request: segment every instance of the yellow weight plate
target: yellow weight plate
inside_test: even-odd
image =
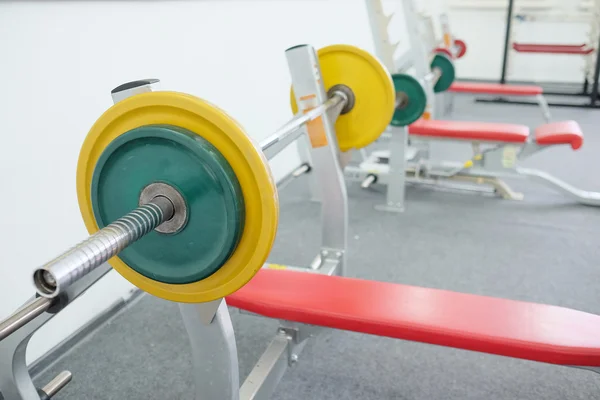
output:
[[[180,127],[201,136],[218,149],[232,167],[241,186],[245,205],[245,221],[243,233],[236,249],[230,258],[217,272],[202,280],[187,284],[171,284],[155,281],[140,274],[132,269],[117,256],[109,261],[110,265],[135,286],[157,297],[179,302],[207,302],[229,295],[247,283],[263,265],[272,247],[276,232],[278,217],[278,200],[276,187],[266,160],[262,152],[237,123],[223,111],[205,101],[190,95],[172,92],[153,92],[133,96],[118,103],[106,111],[96,122],[86,137],[80,153],[77,170],[77,190],[80,210],[89,233],[93,234],[98,228],[93,212],[91,198],[91,185],[94,168],[104,149],[116,138],[133,129],[148,125],[164,124]]]
[[[334,85],[341,84],[350,88],[355,95],[355,104],[351,111],[339,117],[336,122],[335,128],[339,146],[342,151],[347,151],[353,148],[358,149],[366,146],[375,141],[385,130],[392,120],[395,106],[395,92],[392,79],[388,71],[378,59],[364,50],[348,45],[331,45],[317,51],[322,77],[326,92]],[[291,97],[292,109],[295,115],[298,109],[292,89]]]

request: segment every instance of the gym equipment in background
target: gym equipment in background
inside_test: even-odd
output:
[[[492,99],[495,103],[503,98],[498,96],[507,96],[511,98],[518,98],[533,99],[539,106],[546,123],[551,121],[551,116],[550,110],[542,87],[535,85],[519,85],[503,83],[471,82],[467,82],[455,81],[446,92],[441,95],[443,109],[447,112],[452,112],[454,103],[454,95],[458,93],[482,95]],[[429,39],[422,43],[427,43],[428,49],[435,49],[439,51],[446,51],[449,56],[453,59],[461,58],[466,52],[466,43],[458,39],[454,39],[450,27],[448,15],[442,12],[439,17],[443,35],[442,40],[438,40],[435,36],[434,19],[430,16],[424,16],[424,22],[427,32],[423,36]],[[416,12],[412,17],[417,18]],[[420,43],[416,41],[413,43],[417,45]]]
[[[556,54],[579,56],[584,57],[583,80],[581,91],[572,91],[565,85],[547,84],[548,87],[554,86],[554,90],[545,90],[546,94],[551,95],[587,97],[585,102],[575,102],[563,101],[551,102],[551,106],[596,108],[600,107],[599,81],[600,77],[600,20],[598,16],[600,12],[600,0],[591,0],[583,7],[572,2],[556,1],[552,4],[549,12],[545,10],[537,10],[519,6],[518,1],[509,0],[507,8],[506,33],[505,37],[500,84],[506,83],[510,74],[510,58],[517,54],[545,54],[549,57]],[[587,22],[589,26],[586,43],[566,44],[538,43],[521,43],[515,41],[515,25],[549,21],[561,23],[570,22]],[[516,101],[503,98],[477,100],[487,102],[522,104],[526,105],[534,103],[523,101]]]
[[[411,50],[396,58],[395,54],[399,43],[393,44],[388,33],[388,25],[392,22],[393,15],[386,15],[381,0],[366,0],[367,11],[377,56],[389,70],[394,72],[405,73],[414,68],[416,76],[422,81],[421,83],[427,95],[424,118],[435,118],[435,93],[441,93],[446,91],[453,85],[455,78],[455,70],[450,51],[444,48],[434,48],[427,50],[421,42],[422,37],[419,21],[414,10],[414,6],[411,1],[402,1],[404,14],[410,13],[415,18],[406,18],[406,24]],[[402,98],[397,100],[401,102]]]
[[[390,129],[384,134],[390,141],[389,150],[374,152],[357,166],[347,166],[344,171],[347,178],[361,183],[364,189],[376,183],[387,185],[386,204],[376,207],[388,211],[403,211],[405,187],[406,183],[433,185],[447,184],[453,182],[466,182],[477,186],[467,188],[481,192],[490,192],[485,186],[491,186],[494,193],[506,199],[518,200],[523,198],[522,194],[516,193],[504,182],[504,178],[526,178],[546,184],[585,205],[600,206],[600,193],[580,190],[542,171],[519,167],[519,162],[542,150],[555,145],[570,145],[575,151],[583,145],[583,135],[579,126],[574,120],[543,124],[534,130],[533,136],[527,126],[516,124],[458,121],[430,120],[419,118],[425,107],[425,92],[418,81],[410,75],[393,74],[398,101]],[[472,143],[473,157],[463,163],[450,162],[436,163],[429,160],[428,146],[414,146],[410,149],[406,143],[409,141],[450,140]]]
[[[297,363],[307,341],[328,327],[597,371],[600,366],[600,316],[560,307],[343,277],[347,245],[347,202],[345,185],[338,160],[334,125],[349,146],[368,142],[365,137],[354,139],[349,123],[355,120],[357,127],[385,125],[393,112],[392,80],[379,62],[362,51],[346,46],[332,46],[317,53],[307,44],[286,50],[298,114],[257,146],[229,115],[202,99],[176,92],[153,92],[150,81],[125,84],[112,93],[116,103],[97,120],[85,140],[78,164],[78,193],[82,215],[92,237],[33,272],[38,293],[21,310],[0,323],[2,360],[0,387],[5,400],[40,399],[28,373],[24,355],[29,338],[41,326],[109,270],[106,260],[129,281],[150,294],[178,303],[190,341],[197,399],[268,399],[288,367]],[[307,269],[274,264],[263,265],[275,237],[278,214],[277,192],[266,161],[306,132],[311,140],[314,164],[322,190],[322,245],[316,260]],[[233,307],[282,321],[274,338],[240,389],[235,334],[223,295]],[[372,99],[365,88],[374,87],[374,91],[388,95]],[[353,66],[348,72],[336,58]],[[155,247],[167,253],[157,258]],[[201,240],[188,241],[190,233]],[[380,109],[371,111],[371,100]],[[202,218],[209,212],[215,219]]]
[[[458,59],[464,57],[467,52],[467,46],[466,42],[460,39],[456,39],[452,34],[452,32],[450,28],[448,15],[445,13],[440,13],[440,21],[442,33],[442,38],[439,49],[443,49],[447,50],[449,55],[451,59]],[[431,38],[435,38],[435,29],[432,25],[434,21],[430,18],[429,18],[431,34]]]
[[[405,55],[393,63],[405,69],[414,65],[417,75],[427,77],[422,82],[407,74],[394,74],[393,79],[396,86],[396,109],[388,131],[381,136],[390,140],[388,150],[375,151],[364,157],[359,165],[350,165],[345,168],[345,175],[351,181],[359,182],[364,189],[374,184],[387,185],[386,203],[376,207],[381,210],[400,212],[404,210],[405,188],[407,183],[458,188],[499,195],[507,199],[523,199],[522,194],[514,192],[502,179],[512,177],[527,178],[544,183],[586,205],[600,205],[600,193],[580,190],[544,172],[520,167],[518,163],[533,154],[552,145],[566,144],[577,150],[583,143],[583,135],[579,126],[574,120],[540,125],[531,136],[528,126],[516,124],[458,121],[432,121],[435,87],[444,76],[445,69],[432,70],[423,61],[426,52],[421,40],[417,14],[412,0],[406,0],[402,3],[411,45],[410,55]],[[473,147],[472,159],[462,162],[432,163],[429,154],[429,144],[430,140],[453,140],[471,143]],[[379,0],[367,0],[372,14],[371,22],[386,19]],[[381,44],[375,48],[386,49],[381,43],[390,43],[387,34],[377,23],[372,30],[376,42]],[[443,65],[447,65],[454,76],[451,60],[445,56]],[[423,70],[426,75],[419,75]]]

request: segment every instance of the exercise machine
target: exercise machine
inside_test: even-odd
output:
[[[392,44],[388,32],[388,26],[393,17],[385,14],[381,0],[365,0],[371,29],[375,45],[376,53],[390,71],[397,72],[406,72],[409,67],[414,67],[416,76],[421,79],[430,72],[428,56],[443,54],[454,60],[464,57],[468,51],[466,42],[453,36],[450,26],[448,15],[444,13],[440,13],[440,24],[442,28],[442,38],[436,37],[434,18],[430,15],[418,12],[412,0],[397,0],[397,6],[402,8],[405,23],[409,32],[410,51],[396,58],[395,54],[398,44]],[[543,117],[546,122],[551,122],[551,113],[542,87],[535,85],[519,85],[503,83],[466,82],[457,81],[453,79],[449,88],[444,91],[438,91],[434,98],[432,92],[427,92],[431,99],[426,110],[425,117],[437,118],[432,114],[433,102],[437,100],[436,108],[450,112],[453,108],[455,94],[474,94],[488,96],[504,96],[531,99],[539,105]]]
[[[378,61],[362,51],[348,46],[330,46],[316,52],[306,44],[286,50],[292,80],[294,109],[298,111],[291,120],[259,144],[253,142],[234,119],[210,103],[183,93],[153,91],[145,81],[124,84],[112,93],[117,102],[98,119],[85,139],[78,162],[77,185],[81,213],[91,237],[33,272],[37,294],[22,309],[0,324],[3,367],[0,371],[0,389],[5,399],[40,399],[23,361],[28,339],[36,329],[111,268],[104,261],[137,287],[164,300],[178,302],[190,342],[197,399],[267,399],[288,367],[297,363],[308,340],[327,327],[597,371],[600,364],[600,316],[559,307],[344,277],[347,225],[347,199],[336,147],[366,145],[382,123],[385,128],[393,112],[394,94],[390,77]],[[264,265],[276,235],[278,212],[277,191],[266,160],[305,133],[310,137],[313,160],[323,192],[322,248],[311,268]],[[240,388],[235,337],[226,303],[245,311],[281,320],[276,336]]]
[[[37,293],[16,312],[0,323],[0,390],[3,400],[44,399],[53,395],[71,379],[67,371],[40,391],[33,384],[25,360],[27,345],[32,335],[111,269],[106,262],[138,288],[166,300],[178,302],[191,342],[198,398],[239,398],[238,369],[233,330],[224,298],[248,282],[265,263],[275,237],[278,218],[278,195],[267,161],[296,140],[308,138],[311,144],[311,172],[315,172],[323,197],[322,246],[312,267],[328,274],[343,274],[347,235],[347,207],[345,187],[338,159],[339,147],[346,150],[367,144],[376,139],[392,117],[394,102],[393,84],[388,72],[376,59],[360,49],[344,45],[330,46],[319,50],[318,57],[312,46],[300,45],[286,51],[292,79],[292,107],[298,111],[291,120],[258,144],[254,143],[235,120],[208,102],[183,93],[157,91],[159,80],[134,81],[121,85],[112,91],[114,105],[97,120],[82,145],[77,168],[77,191],[81,214],[91,237],[37,269],[32,276]],[[292,177],[307,169],[301,164]]]
[[[426,94],[419,81],[409,75],[393,74],[397,92],[407,105],[396,109],[392,125],[387,134],[390,139],[389,151],[374,152],[358,166],[350,166],[346,168],[348,178],[360,182],[364,188],[377,184],[387,185],[387,199],[385,205],[377,207],[389,211],[404,211],[404,188],[406,184],[445,185],[456,188],[455,182],[476,184],[470,189],[502,196],[506,199],[519,200],[524,196],[515,192],[504,182],[504,178],[519,178],[530,179],[546,185],[585,205],[600,206],[600,193],[587,191],[576,188],[543,171],[520,167],[520,162],[538,152],[556,145],[569,145],[575,151],[583,145],[583,135],[577,121],[564,121],[544,124],[538,127],[531,133],[528,126],[516,124],[458,121],[427,120],[417,117],[424,108]],[[434,163],[430,161],[427,146],[409,152],[407,144],[409,139],[414,141],[449,140],[470,143],[473,149],[472,157],[464,162],[453,162]]]
[[[585,10],[578,10],[573,2],[557,2],[553,5],[556,10],[546,11],[533,11],[519,6],[518,1],[509,0],[507,8],[506,33],[505,38],[500,81],[501,85],[507,81],[510,74],[510,63],[511,55],[544,54],[549,57],[558,54],[584,57],[583,80],[581,91],[571,91],[561,90],[547,91],[547,94],[565,96],[587,97],[585,102],[556,101],[550,105],[560,107],[575,107],[596,108],[600,107],[599,85],[600,73],[600,21],[597,16],[600,11],[600,0],[590,0]],[[560,23],[569,22],[584,22],[589,24],[587,39],[585,43],[565,44],[541,43],[524,43],[515,41],[515,24],[540,22],[541,21],[551,21]],[[517,101],[503,98],[477,100],[498,103],[509,103],[527,105],[533,103],[526,101]]]
[[[575,151],[583,145],[583,134],[576,121],[565,121],[544,124],[536,128],[532,134],[526,125],[500,123],[432,120],[436,114],[432,98],[436,92],[442,92],[450,88],[454,79],[454,68],[450,58],[438,53],[436,57],[447,62],[438,65],[427,64],[427,51],[422,44],[417,14],[412,0],[406,0],[402,4],[412,49],[409,55],[394,61],[394,69],[402,71],[414,65],[417,77],[426,77],[420,80],[405,73],[393,74],[397,100],[396,110],[389,129],[382,136],[390,140],[388,150],[376,151],[365,157],[359,165],[350,165],[345,168],[346,177],[351,181],[360,183],[364,189],[376,184],[387,185],[386,203],[376,206],[380,210],[400,212],[404,210],[405,186],[410,183],[472,190],[501,196],[506,199],[519,200],[524,196],[512,190],[505,182],[504,178],[526,178],[545,184],[585,205],[600,206],[600,194],[578,189],[542,171],[520,167],[519,162],[540,151],[555,145],[570,145]],[[458,163],[452,162],[435,163],[430,160],[429,142],[433,140],[452,140],[471,144],[473,148],[472,158]],[[377,42],[384,43],[380,29],[372,31]],[[384,12],[376,9],[375,15]],[[435,90],[441,86],[444,90]]]
[[[551,114],[548,103],[544,95],[544,91],[542,87],[538,85],[523,85],[509,84],[505,82],[498,83],[478,82],[471,82],[455,81],[446,92],[440,95],[444,100],[444,111],[449,112],[453,111],[454,97],[455,94],[471,94],[485,96],[493,102],[498,102],[512,98],[521,98],[526,100],[535,102],[539,107],[545,122],[550,122],[551,118]],[[434,21],[430,16],[426,18],[426,26],[427,34],[424,36],[431,38],[428,49],[434,49],[437,51],[445,51],[448,56],[453,60],[462,58],[467,53],[467,45],[465,41],[454,38],[450,27],[449,18],[446,13],[441,13],[439,19],[443,35],[442,40],[437,40],[435,34]],[[412,45],[419,45],[418,40]],[[478,101],[484,101],[484,99],[478,99]],[[413,18],[417,16],[413,13]]]

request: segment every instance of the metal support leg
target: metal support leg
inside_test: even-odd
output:
[[[298,151],[299,151],[301,160],[306,163],[312,167],[314,163],[313,162],[310,149],[311,147],[310,141],[306,135],[302,135],[304,136],[298,141]],[[320,188],[316,174],[312,170],[308,174],[310,197],[311,201],[320,202],[321,198]]]
[[[389,177],[387,189],[386,204],[376,206],[377,210],[396,212],[404,212],[406,176],[406,163],[405,154],[407,146],[408,136],[408,127],[401,127],[399,128],[392,128],[392,133],[389,145]]]
[[[240,399],[245,400],[265,400],[269,399],[287,369],[295,365],[309,338],[313,337],[323,330],[324,328],[318,326],[308,325],[286,321],[281,321],[281,325],[275,337],[269,345],[243,384],[240,390]]]
[[[361,161],[366,161],[368,157],[368,155],[367,151],[363,148],[362,147],[359,151],[359,153],[361,157]]]
[[[345,251],[347,244],[347,228],[348,212],[346,188],[344,178],[338,157],[338,146],[333,123],[342,109],[340,107],[327,115],[312,121],[305,127],[311,140],[311,149],[313,165],[320,189],[322,210],[322,254],[330,254],[336,256],[332,259],[337,263],[337,274],[342,274],[345,263]],[[294,93],[301,112],[307,112],[311,109],[325,102],[328,97],[322,82],[320,68],[315,50],[312,46],[303,45],[290,48],[286,52]]]
[[[47,322],[107,273],[111,269],[108,265],[104,264],[68,288],[57,298],[46,301],[52,301],[50,308],[32,319],[27,317],[28,322],[19,326],[16,330],[8,332],[6,336],[0,341],[0,392],[5,400],[39,400],[40,397],[37,390],[33,383],[26,364],[26,356],[27,346],[33,334]],[[37,297],[32,297],[21,310],[24,310],[37,301]],[[20,318],[26,318],[25,314]]]
[[[535,180],[541,183],[545,184],[574,199],[581,204],[592,206],[600,206],[600,193],[582,190],[574,187],[567,183],[545,172],[532,169],[522,168],[517,168],[516,171],[518,175]]]
[[[261,357],[245,381],[240,389],[240,398],[244,400],[265,400],[269,399],[286,371],[289,364],[288,353],[288,344],[290,340],[286,332],[282,330],[275,337]]]
[[[33,334],[46,320],[39,318],[33,323],[31,323],[19,331],[19,333],[5,339],[0,344],[0,391],[4,400],[39,400],[40,398],[36,388],[33,383],[26,364],[26,351],[28,342]]]
[[[542,113],[546,122],[550,122],[551,120],[551,115],[550,111],[549,106],[545,98],[542,94],[536,95],[536,99],[542,111]]]
[[[215,302],[203,304],[191,304],[181,303],[179,306],[190,341],[192,353],[194,370],[194,379],[196,387],[195,399],[200,400],[210,399],[229,400],[239,400],[239,375],[237,351],[232,323],[225,300],[223,299]]]

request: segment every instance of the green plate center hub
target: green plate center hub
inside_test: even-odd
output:
[[[397,104],[391,123],[392,126],[408,126],[420,118],[426,109],[427,101],[426,93],[422,85],[413,76],[405,74],[399,73],[392,75],[394,85],[397,96],[396,100]]]
[[[119,256],[130,268],[151,279],[165,283],[184,284],[202,280],[217,271],[228,259],[236,248],[242,233],[245,218],[242,190],[230,165],[214,146],[200,136],[178,127],[162,125],[154,125],[134,129],[123,134],[110,143],[100,157],[94,171],[91,190],[93,211],[98,225],[102,228],[136,208],[142,191],[148,185],[158,182],[166,183],[179,191],[186,203],[188,216],[187,224],[178,233],[168,234],[153,231],[121,252]]]

